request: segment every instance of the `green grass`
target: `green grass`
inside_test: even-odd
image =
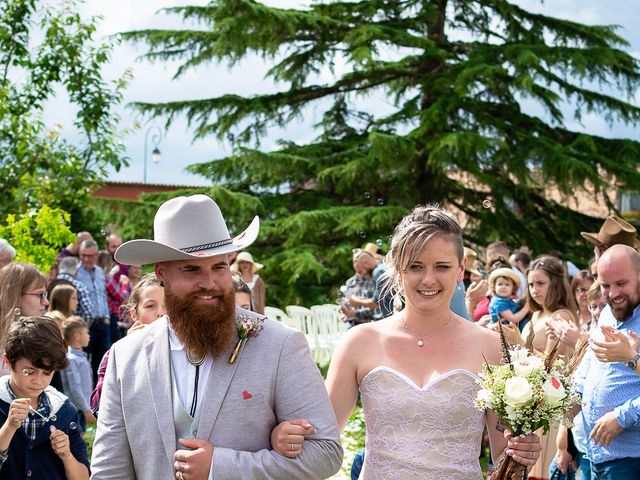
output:
[[[84,440],[87,442],[88,455],[89,459],[91,459],[93,443],[95,438],[96,428],[95,424],[93,425],[89,425],[83,435]]]

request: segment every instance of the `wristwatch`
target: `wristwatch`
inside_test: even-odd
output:
[[[627,362],[627,366],[632,370],[635,370],[637,367],[638,362],[640,359],[640,352],[638,352]]]

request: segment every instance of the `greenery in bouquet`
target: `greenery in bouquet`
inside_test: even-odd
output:
[[[524,348],[514,348],[509,351],[510,362],[500,365],[490,365],[486,364],[479,380],[480,388],[476,400],[476,406],[480,409],[490,409],[497,413],[502,424],[516,435],[528,435],[542,427],[546,434],[551,425],[561,423],[570,426],[569,412],[575,399],[569,379],[565,373],[565,363],[560,359],[551,359],[548,363],[530,353]]]

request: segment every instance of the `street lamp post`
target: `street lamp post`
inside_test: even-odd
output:
[[[160,157],[161,153],[158,147],[162,139],[162,132],[160,128],[156,125],[151,125],[147,130],[145,134],[144,149],[144,162],[143,179],[143,183],[147,184],[147,168],[148,146],[148,142],[150,137],[151,139],[153,149],[151,153],[153,163],[157,163],[160,161]]]

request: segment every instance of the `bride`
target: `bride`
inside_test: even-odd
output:
[[[540,441],[536,435],[512,439],[509,432],[499,431],[495,414],[476,410],[474,402],[478,388],[476,381],[485,359],[493,364],[500,363],[499,341],[496,333],[465,320],[451,311],[449,306],[454,290],[464,274],[464,257],[461,228],[449,214],[434,206],[418,207],[403,219],[394,231],[386,261],[387,273],[393,292],[404,300],[404,309],[381,321],[361,325],[348,331],[332,358],[326,384],[340,428],[344,429],[360,392],[366,421],[366,456],[360,479],[482,479],[479,460],[483,427],[487,425],[494,461],[504,452],[523,464],[533,466],[540,455]]]

